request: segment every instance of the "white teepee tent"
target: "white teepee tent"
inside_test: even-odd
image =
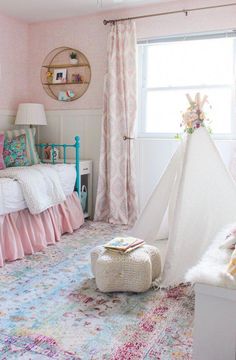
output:
[[[142,238],[149,242],[158,239],[158,234],[164,215],[168,209],[168,222],[169,232],[167,250],[161,284],[163,287],[176,285],[184,281],[184,276],[188,269],[196,264],[212,240],[214,236],[223,226],[236,221],[236,185],[224,164],[213,141],[205,128],[201,127],[192,134],[188,134],[175,153],[145,208],[131,232],[133,236]]]

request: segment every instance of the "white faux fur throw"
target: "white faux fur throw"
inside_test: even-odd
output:
[[[236,224],[226,226],[222,231],[217,234],[212,243],[208,249],[203,256],[199,263],[188,271],[185,278],[187,282],[196,283],[203,283],[212,285],[216,286],[225,287],[236,289],[236,278],[228,275],[227,270],[228,265],[232,254],[232,250],[228,249],[220,248],[220,245],[224,242],[227,235],[231,232],[232,228],[236,228]]]
[[[27,206],[32,214],[38,214],[52,206],[56,205],[66,200],[66,198],[61,185],[59,177],[57,173],[51,166],[44,164],[35,165],[24,167],[13,167],[4,169],[0,171],[0,178],[10,178],[18,181],[21,187]]]

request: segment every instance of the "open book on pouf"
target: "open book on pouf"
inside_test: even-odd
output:
[[[103,246],[109,250],[116,251],[124,253],[127,253],[140,247],[145,243],[144,240],[139,239],[134,237],[118,237],[113,239]]]

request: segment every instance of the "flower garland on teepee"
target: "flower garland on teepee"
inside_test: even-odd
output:
[[[200,93],[196,93],[194,101],[189,94],[186,94],[186,96],[190,105],[187,109],[182,115],[182,121],[180,125],[180,126],[184,128],[184,132],[191,134],[197,129],[201,127],[207,127],[208,132],[212,132],[209,126],[207,126],[209,123],[209,119],[206,114],[203,110],[204,105],[207,103],[209,104],[208,100],[208,96],[206,95],[203,96],[202,99]]]

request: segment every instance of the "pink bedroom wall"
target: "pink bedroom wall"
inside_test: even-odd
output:
[[[102,108],[102,100],[103,82],[106,63],[106,46],[108,26],[105,27],[102,23],[103,18],[113,18],[136,15],[147,13],[166,11],[229,2],[220,0],[184,0],[152,6],[148,6],[126,10],[88,16],[28,25],[22,22],[4,15],[0,14],[0,79],[1,83],[0,92],[0,109],[16,110],[18,103],[31,100],[44,103],[47,109],[71,109]],[[40,80],[40,67],[45,56],[54,48],[62,45],[78,48],[86,54],[91,64],[92,70],[92,81],[86,94],[79,100],[69,103],[60,103],[48,97],[42,88]],[[182,14],[142,20],[137,20],[137,34],[139,39],[156,36],[235,28],[236,24],[236,7],[192,13],[186,17]]]
[[[0,14],[0,85],[0,109],[12,110],[16,110],[19,102],[28,101],[29,97],[28,79],[29,73],[28,50],[29,30],[29,26],[25,23],[19,21],[4,15]]]
[[[228,1],[216,0],[181,0],[168,3],[164,3],[154,6],[147,6],[126,10],[81,17],[77,17],[69,19],[41,23],[31,24],[29,28],[30,68],[30,92],[31,100],[43,103],[48,110],[61,109],[94,109],[102,107],[102,102],[103,82],[106,65],[106,53],[107,33],[110,26],[104,26],[102,22],[104,18],[114,18],[146,14],[156,12],[161,12],[219,4],[228,3]],[[90,61],[92,72],[92,78],[90,86],[88,90],[83,97],[70,103],[59,102],[48,97],[45,93],[41,85],[40,78],[40,67],[46,55],[53,49],[62,46],[68,46],[76,48],[84,52]],[[236,7],[229,7],[231,8],[218,9],[201,12],[190,13],[187,17],[183,14],[179,14],[140,20],[136,22],[138,39],[143,39],[158,36],[227,29],[231,29],[236,27]],[[199,54],[199,56],[204,56],[204,54]]]

